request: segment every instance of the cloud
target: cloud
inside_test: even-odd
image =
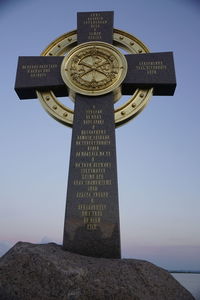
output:
[[[11,247],[13,247],[16,242],[4,241],[0,241],[0,257],[4,255]],[[54,239],[47,236],[44,236],[40,241],[38,244],[43,244],[52,243],[52,242],[57,244],[61,244],[60,242]],[[31,241],[26,241],[29,242],[31,243]]]
[[[40,244],[45,244],[53,242],[54,243],[59,243],[57,241],[47,236],[45,236],[41,239]]]

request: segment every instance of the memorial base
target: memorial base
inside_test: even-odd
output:
[[[40,299],[44,300],[63,299],[86,300],[90,299],[141,300],[195,300],[193,296],[184,288],[166,271],[148,262],[134,259],[104,259],[81,256],[63,250],[62,247],[52,243],[44,245],[40,245],[20,242],[15,245],[11,250],[0,259],[0,300],[25,300],[29,299],[36,300]]]

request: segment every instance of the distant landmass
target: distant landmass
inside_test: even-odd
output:
[[[189,273],[196,274],[200,274],[200,271],[185,270],[168,270],[169,273]]]

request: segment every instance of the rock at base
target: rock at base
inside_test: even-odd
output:
[[[193,296],[184,288],[166,271],[148,262],[134,259],[115,259],[95,258],[78,255],[63,250],[62,247],[53,243],[40,245],[19,242],[4,255],[0,261],[0,299],[3,300],[56,300],[77,300],[101,300],[105,299],[122,300],[194,300]]]

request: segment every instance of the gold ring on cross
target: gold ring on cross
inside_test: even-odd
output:
[[[103,67],[103,62],[99,61],[92,61],[93,55],[91,55],[90,61],[84,60],[85,67],[77,73],[69,80],[66,70],[67,70],[67,61],[64,57],[62,67],[62,75],[64,82],[71,83],[69,87],[71,98],[74,98],[73,91],[77,89],[78,92],[84,94],[83,87],[87,85],[87,81],[90,80],[90,86],[95,85],[94,89],[100,95],[104,93],[101,89],[101,82],[104,82],[106,87],[106,92],[114,91],[114,97],[116,101],[120,98],[121,94],[115,87],[115,80],[110,80],[111,84],[105,82],[104,75],[106,70]],[[115,118],[115,126],[117,127],[126,123],[132,119],[144,109],[153,93],[153,88],[145,89],[140,89],[138,88],[128,100],[120,106],[115,108],[114,114]],[[45,110],[55,119],[65,125],[72,127],[73,125],[74,111],[65,105],[56,97],[52,91],[42,92],[37,91],[37,96]],[[108,44],[112,51],[114,51],[121,59],[120,52],[117,48],[124,50],[128,53],[134,54],[149,53],[148,48],[139,39],[128,33],[118,29],[114,29],[113,34],[113,46]],[[74,30],[59,37],[51,43],[47,47],[41,54],[43,56],[66,56],[74,53],[73,49],[77,46],[77,31]],[[118,85],[124,78],[125,72],[122,72],[120,79],[118,77]],[[115,62],[109,64],[116,70],[117,61],[117,57]],[[76,59],[73,59],[74,67],[76,71]],[[92,42],[87,44],[96,43],[96,45],[101,45],[101,42]],[[108,61],[108,55],[104,54],[104,59]],[[80,44],[78,47],[82,48],[84,44]],[[90,95],[95,94],[91,89]],[[96,79],[97,75],[99,80]]]

